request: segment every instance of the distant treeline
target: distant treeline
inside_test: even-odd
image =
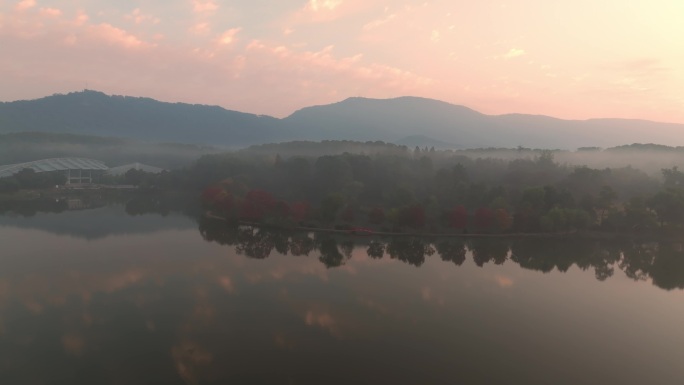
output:
[[[661,170],[661,175],[650,175],[633,167],[595,168],[562,164],[555,160],[556,152],[540,151],[534,157],[513,159],[475,158],[454,152],[418,148],[401,152],[391,144],[388,152],[379,151],[371,155],[345,153],[340,155],[298,156],[244,152],[202,157],[187,173],[195,186],[211,186],[204,190],[203,199],[209,209],[228,218],[292,226],[299,224],[323,227],[366,227],[389,231],[505,233],[560,232],[589,229],[614,232],[647,234],[679,231],[684,223],[684,174],[675,167]]]
[[[451,233],[530,233],[587,230],[631,234],[680,233],[684,224],[684,174],[675,166],[660,169],[657,173],[649,173],[632,166],[608,167],[588,167],[557,160],[568,152],[527,149],[436,150],[431,148],[413,148],[378,142],[327,141],[319,143],[299,142],[259,146],[232,153],[205,155],[188,167],[155,175],[133,170],[122,176],[104,182],[130,184],[161,190],[180,189],[200,192],[206,208],[229,219],[268,223],[289,227],[301,225],[340,229],[358,227],[394,232]],[[619,153],[633,160],[650,151],[679,154],[682,150],[653,145],[633,145],[605,150],[585,148],[571,154],[600,154]],[[519,154],[515,157],[498,156],[501,154]],[[354,151],[338,153],[342,148]],[[311,155],[326,152],[333,155]]]

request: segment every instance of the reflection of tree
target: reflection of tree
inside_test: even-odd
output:
[[[681,243],[671,243],[661,242],[659,246],[657,256],[650,270],[654,285],[667,290],[680,289],[684,289],[684,251]]]
[[[455,240],[446,240],[436,243],[436,249],[440,256],[442,260],[447,261],[451,261],[458,266],[462,265],[466,258],[466,252],[465,245],[463,241],[459,239]]]
[[[232,246],[238,244],[239,234],[239,230],[237,224],[212,219],[208,219],[203,217],[199,219],[199,232],[206,241],[211,242],[215,242],[219,244]]]
[[[334,238],[325,236],[323,239],[318,240],[319,246],[319,250],[321,254],[319,259],[327,268],[338,267],[342,265],[344,261],[344,257],[338,249],[336,240]]]
[[[339,247],[340,250],[347,259],[349,259],[352,257],[352,253],[355,245],[353,244],[355,243],[351,240],[346,240],[342,242],[340,242]]]
[[[555,268],[562,272],[566,272],[574,264],[584,271],[593,267],[597,279],[602,281],[613,275],[614,271],[613,265],[619,260],[620,251],[610,244],[602,245],[595,241],[586,240],[566,239],[518,239],[511,244],[512,260],[524,268],[545,272],[550,272]]]
[[[540,271],[546,273],[552,271],[556,266],[560,271],[565,272],[573,263],[573,259],[566,261],[559,253],[566,255],[568,254],[564,249],[566,245],[563,241],[559,241],[544,239],[515,239],[511,245],[511,259],[522,267],[528,269]]]
[[[426,243],[424,239],[418,238],[407,238],[401,237],[399,238],[393,238],[387,246],[387,251],[391,258],[399,260],[418,267],[422,265],[425,261],[425,255],[432,255],[435,251],[430,243]]]
[[[367,247],[367,255],[372,258],[377,259],[381,259],[384,255],[385,249],[385,245],[384,243],[379,241],[374,240],[369,243],[368,249]]]
[[[288,255],[290,245],[289,240],[289,233],[282,231],[271,231],[270,233],[274,244],[275,250],[279,253],[283,255]]]
[[[67,210],[67,200],[41,199],[36,200],[14,200],[0,201],[0,214],[11,213],[26,217],[31,217],[40,212],[51,213],[59,213]]]
[[[148,214],[158,214],[165,216],[170,213],[170,209],[164,200],[162,200],[157,197],[150,197],[146,196],[144,197],[136,197],[127,201],[125,209],[127,214],[132,216]]]
[[[491,239],[482,238],[478,239],[472,239],[469,243],[469,249],[472,251],[473,259],[477,266],[481,267],[487,262],[492,261],[496,264],[499,265],[504,263],[508,257],[509,247],[508,243],[499,239]]]
[[[643,243],[631,242],[625,245],[622,250],[622,257],[618,263],[618,265],[623,272],[630,278],[637,280],[646,280],[649,276],[649,272],[655,260],[658,247],[658,243]]]
[[[306,233],[293,233],[290,242],[290,253],[294,256],[308,256],[310,252],[314,250],[315,246],[314,240]]]
[[[603,281],[613,276],[616,265],[629,277],[636,280],[652,280],[655,285],[668,290],[677,288],[684,289],[684,252],[681,245],[668,243],[626,241],[616,242],[599,242],[594,240],[521,238],[510,240],[487,238],[475,238],[466,242],[476,265],[481,267],[486,263],[502,264],[507,260],[510,249],[511,260],[526,269],[544,272],[555,270],[566,272],[574,265],[583,270],[593,270],[597,279]],[[308,233],[271,228],[239,227],[236,223],[199,218],[199,230],[205,240],[235,247],[237,252],[252,258],[267,258],[273,249],[284,255],[303,256],[317,250],[320,254],[319,260],[328,268],[341,266],[351,256],[355,246],[351,239],[339,243],[332,235],[318,234],[312,239]],[[426,257],[432,255],[436,250],[443,261],[451,261],[459,267],[466,259],[465,241],[457,238],[444,239],[432,244],[427,239],[408,237],[395,237],[388,244],[378,239],[371,239],[366,249],[367,255],[372,258],[382,258],[386,252],[390,257],[415,266],[422,266]]]
[[[247,256],[252,258],[263,259],[267,258],[270,254],[274,247],[274,238],[272,233],[255,227],[247,227],[240,230],[239,235],[239,242],[235,249],[238,254],[244,254]]]

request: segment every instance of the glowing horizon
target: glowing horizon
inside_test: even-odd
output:
[[[264,1],[172,0],[163,3],[141,1],[115,5],[103,0],[0,0],[0,70],[0,101],[36,98],[88,88],[111,94],[149,97],[164,101],[218,105],[233,110],[283,117],[303,107],[338,102],[349,97],[388,98],[414,95],[464,105],[486,114],[524,113],[546,115],[567,119],[628,118],[684,123],[684,50],[679,49],[684,26],[678,19],[684,12],[684,2],[673,0],[574,1],[531,0],[476,2],[463,1],[311,0]]]

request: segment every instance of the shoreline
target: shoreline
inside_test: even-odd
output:
[[[374,231],[359,233],[352,229],[346,230],[329,228],[301,226],[289,227],[239,220],[238,219],[237,224],[263,228],[273,228],[283,230],[315,232],[321,233],[338,234],[359,237],[370,237],[374,236],[389,237],[418,237],[441,238],[535,238],[543,239],[562,238],[568,239],[577,238],[586,239],[605,240],[621,238],[653,238],[645,235],[635,235],[614,233],[577,231],[546,233],[441,233],[419,232],[398,232]],[[207,210],[204,215],[205,218],[227,222],[230,222],[227,218],[219,216]]]

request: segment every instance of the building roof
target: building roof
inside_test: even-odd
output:
[[[130,170],[133,169],[150,173],[161,173],[164,169],[157,167],[140,163],[134,163],[110,168],[107,172],[107,174],[112,175],[123,175]]]
[[[44,172],[68,170],[108,170],[109,168],[102,162],[98,160],[83,158],[51,158],[16,164],[6,165],[0,165],[0,178],[12,176],[23,169],[30,168],[38,172]]]

